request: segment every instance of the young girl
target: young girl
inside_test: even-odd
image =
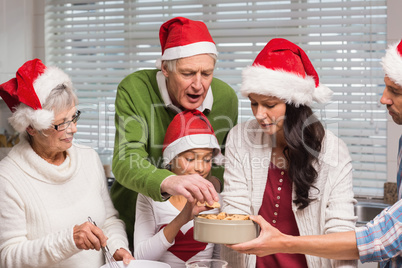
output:
[[[136,216],[134,232],[134,250],[135,258],[159,261],[167,263],[173,267],[185,267],[185,262],[193,258],[219,258],[219,245],[199,242],[193,239],[193,217],[201,212],[208,210],[207,207],[188,202],[183,196],[171,196],[167,202],[157,202],[139,193],[136,208]],[[164,166],[178,175],[191,175],[198,176],[202,179],[209,179],[213,158],[220,153],[220,147],[208,119],[200,111],[186,111],[176,115],[170,124],[165,135],[163,151]],[[216,208],[208,213],[219,213]]]

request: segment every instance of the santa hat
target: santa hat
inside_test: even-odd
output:
[[[214,156],[220,154],[220,147],[212,127],[204,114],[197,110],[192,110],[190,111],[185,111],[178,114],[174,117],[166,132],[163,145],[163,164],[165,168],[177,155],[190,149],[205,148],[209,148],[214,149]]]
[[[242,80],[241,91],[242,95],[247,97],[251,93],[278,97],[288,103],[294,104],[297,108],[300,105],[309,105],[314,101],[321,103],[328,102],[331,98],[333,92],[327,87],[319,83],[319,78],[312,64],[306,54],[300,47],[285,39],[276,38],[270,41],[258,55],[252,65],[245,68],[242,73]]]
[[[396,43],[389,46],[384,57],[383,56],[382,61],[381,63],[386,76],[387,76],[394,82],[400,86],[402,86],[402,40],[398,43],[400,44]]]
[[[202,54],[211,53],[217,55],[217,50],[214,42],[205,24],[200,21],[195,21],[182,17],[176,17],[162,24],[159,34],[160,42],[162,50],[162,54],[161,58],[156,64],[159,69],[162,60],[172,60]]]
[[[0,85],[0,95],[13,113],[9,121],[16,131],[21,132],[25,131],[29,125],[38,130],[46,129],[50,127],[54,119],[54,115],[53,111],[47,110],[43,110],[42,106],[53,89],[62,84],[68,87],[73,87],[70,78],[63,71],[56,67],[46,67],[39,59],[35,59],[26,62],[17,70],[16,77]]]

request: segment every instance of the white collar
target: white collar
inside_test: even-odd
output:
[[[169,108],[174,111],[179,112],[181,111],[178,107],[173,104],[169,95],[168,92],[166,84],[166,78],[163,74],[162,71],[158,71],[156,75],[157,82],[159,90],[166,107]],[[212,91],[210,86],[204,100],[200,107],[196,108],[201,112],[204,112],[205,110],[210,111],[212,110],[213,100],[213,96]]]
[[[51,164],[38,155],[35,152],[25,137],[22,137],[17,145],[13,147],[13,148],[8,155],[26,174],[33,178],[47,183],[56,184],[62,184],[72,179],[77,172],[79,168],[78,166],[81,160],[74,143],[70,148],[66,150],[67,153],[65,161],[59,166]]]

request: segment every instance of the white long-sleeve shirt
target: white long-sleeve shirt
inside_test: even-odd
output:
[[[76,247],[73,238],[73,227],[87,221],[89,215],[103,231],[108,238],[107,244],[112,253],[122,247],[128,250],[128,243],[123,222],[117,218],[117,213],[110,199],[103,168],[97,153],[89,147],[74,144],[67,151],[67,159],[59,166],[50,164],[36,154],[26,140],[22,139],[0,163],[0,268],[26,268],[30,267],[75,268],[98,268],[105,263],[104,258],[101,251],[91,250],[81,250]]]
[[[192,251],[196,248],[198,252],[186,253],[181,252],[183,248],[175,249],[174,246],[177,238],[180,234],[181,243],[189,238],[193,238],[193,220],[183,225],[172,244],[168,242],[163,232],[164,227],[172,221],[180,212],[177,208],[172,205],[169,201],[163,202],[157,202],[139,193],[136,208],[136,216],[134,232],[134,258],[158,261],[167,263],[172,267],[185,267],[185,260],[189,260],[207,258],[219,258],[219,253],[220,245],[215,245],[209,242],[204,249],[200,248],[200,242],[195,241],[190,241],[186,250]],[[211,210],[207,213],[218,213],[218,210]],[[195,254],[191,258],[187,259],[190,255],[186,254]]]

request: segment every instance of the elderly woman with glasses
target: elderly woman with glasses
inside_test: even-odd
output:
[[[88,147],[73,143],[73,137],[77,130],[76,125],[81,112],[76,109],[78,100],[73,90],[70,78],[62,71],[55,67],[46,67],[40,60],[36,59],[27,62],[17,70],[16,78],[0,85],[0,95],[13,113],[9,120],[10,124],[20,133],[20,141],[0,163],[0,267],[86,267],[99,267],[105,263],[101,248],[107,245],[114,257],[127,263],[133,258],[128,249],[128,243],[123,222],[118,219],[118,213],[114,208],[109,196],[106,180],[101,162],[96,152]],[[89,216],[97,226],[87,220]]]

